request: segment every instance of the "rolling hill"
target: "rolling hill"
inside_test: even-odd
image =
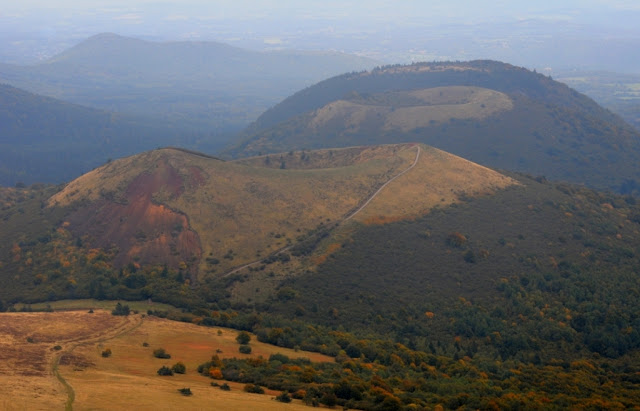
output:
[[[603,189],[631,192],[635,190],[640,172],[638,168],[639,133],[617,116],[599,106],[591,99],[548,77],[503,63],[488,61],[421,63],[404,66],[390,66],[359,73],[351,73],[332,78],[300,91],[264,113],[243,134],[243,142],[228,150],[227,154],[235,157],[295,149],[420,141],[487,166],[545,176],[557,180],[563,180]]]
[[[627,408],[638,402],[640,335],[637,270],[640,265],[640,208],[635,199],[513,173],[500,173],[421,143],[294,151],[229,161],[175,148],[160,149],[110,162],[63,186],[0,189],[0,302],[16,310],[17,304],[73,298],[151,300],[183,307],[174,314],[149,309],[146,315],[168,317],[205,326],[224,326],[253,331],[259,341],[289,348],[316,351],[336,358],[331,365],[290,362],[289,358],[214,360],[201,366],[206,379],[215,367],[225,380],[263,385],[317,403],[373,410],[444,406],[448,408],[573,407]],[[500,94],[473,90],[497,101],[504,101]]]
[[[85,107],[30,93],[8,85],[0,84],[0,122],[2,126],[2,139],[0,143],[0,185],[13,185],[19,182],[29,184],[37,182],[46,183],[59,183],[73,179],[111,159],[166,145],[171,145],[178,141],[191,146],[197,145],[203,135],[179,130],[166,122],[134,117]]]
[[[216,138],[221,138],[219,134],[229,130],[238,130],[253,120],[268,107],[300,88],[336,74],[373,67],[376,63],[369,59],[333,52],[307,52],[285,51],[259,52],[241,49],[217,42],[151,42],[104,32],[92,37],[42,63],[30,66],[0,65],[0,81],[40,94],[71,102],[105,110],[159,118],[173,122],[182,128],[216,133]]]

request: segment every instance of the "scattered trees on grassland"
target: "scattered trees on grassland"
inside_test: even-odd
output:
[[[251,338],[250,334],[245,331],[242,331],[237,335],[236,340],[239,344],[244,345],[248,344],[250,342]]]
[[[166,352],[164,348],[156,348],[158,349],[154,349],[153,354],[154,357],[162,359],[167,359],[171,358],[171,355]]]

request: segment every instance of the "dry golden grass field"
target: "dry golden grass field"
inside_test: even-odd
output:
[[[334,361],[331,357],[319,354],[290,350],[257,342],[254,336],[251,341],[252,355],[238,353],[237,331],[230,329],[202,327],[138,314],[125,317],[111,315],[109,311],[98,309],[91,313],[84,309],[79,311],[0,314],[0,408],[10,410],[50,410],[54,409],[97,410],[148,410],[201,409],[232,410],[290,410],[308,408],[299,401],[283,404],[272,399],[279,393],[267,390],[264,395],[244,393],[242,384],[230,383],[231,391],[223,391],[211,385],[212,380],[197,373],[196,366],[209,360],[218,351],[219,357],[265,357],[278,352],[293,358],[304,357],[316,361]],[[164,365],[171,366],[179,361],[186,365],[186,374],[163,377],[157,375],[157,370]],[[152,354],[155,348],[163,348],[171,355],[171,359],[157,359]],[[188,386],[194,395],[188,397],[181,395],[177,390]],[[105,358],[100,354],[109,347],[113,355]]]
[[[415,167],[386,186],[354,219],[366,223],[382,222],[417,217],[426,214],[433,208],[437,206],[444,207],[459,201],[464,198],[491,194],[508,186],[516,184],[516,181],[500,173],[446,152],[426,145],[420,145],[422,151]]]

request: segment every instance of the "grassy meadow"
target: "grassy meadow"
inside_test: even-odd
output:
[[[1,313],[0,342],[0,381],[4,382],[0,391],[2,409],[12,410],[38,410],[71,408],[78,410],[177,409],[182,408],[197,409],[244,410],[255,409],[274,410],[307,408],[300,401],[284,404],[273,399],[280,392],[267,390],[264,395],[245,393],[243,389],[244,384],[229,382],[230,392],[211,385],[212,380],[199,374],[196,368],[216,354],[221,358],[240,358],[267,357],[278,352],[292,358],[307,358],[314,362],[332,362],[333,358],[320,354],[292,350],[258,342],[253,334],[249,344],[252,348],[252,354],[239,354],[236,330],[225,328],[210,328],[139,314],[127,316],[114,316],[105,308],[112,308],[116,302],[100,302],[88,300],[54,302],[50,308],[71,311],[7,313]],[[185,364],[187,373],[170,376],[159,376],[156,371],[164,365],[170,367],[178,362]],[[170,359],[154,358],[153,350],[162,347],[171,355]],[[143,309],[148,302],[126,303],[133,309]],[[184,397],[178,390],[189,387],[193,395]],[[112,354],[104,358],[102,353],[109,348]],[[154,310],[165,306],[154,304]]]

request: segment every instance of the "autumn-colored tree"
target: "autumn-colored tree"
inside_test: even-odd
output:
[[[466,245],[468,240],[467,239],[464,235],[458,232],[451,232],[447,237],[447,241],[446,239],[447,244],[453,247],[461,248],[465,246]]]

